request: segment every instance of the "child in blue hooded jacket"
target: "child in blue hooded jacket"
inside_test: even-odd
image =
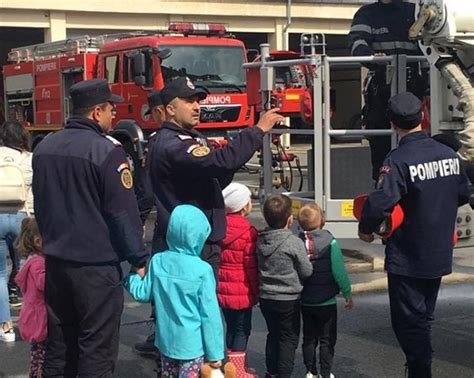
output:
[[[169,249],[152,257],[146,275],[142,278],[133,272],[125,278],[124,285],[134,299],[140,302],[149,302],[153,299],[155,303],[156,319],[156,331],[155,344],[161,353],[162,370],[161,375],[168,377],[198,377],[205,357],[213,367],[219,367],[224,356],[224,346],[223,327],[216,294],[216,284],[212,268],[209,264],[201,260],[199,256],[211,230],[210,224],[202,211],[191,205],[180,205],[175,208],[170,217],[166,238]]]

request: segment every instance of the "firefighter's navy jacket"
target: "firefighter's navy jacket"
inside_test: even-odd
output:
[[[469,194],[467,178],[454,151],[430,138],[425,132],[416,132],[404,136],[400,141],[399,146],[388,155],[381,169],[377,190],[371,193],[364,207],[359,231],[366,234],[375,232],[386,216],[390,214],[395,204],[399,203],[404,212],[404,220],[402,224],[387,241],[385,265],[386,270],[390,273],[419,278],[437,278],[452,272],[453,235],[458,207],[468,202]]]
[[[36,199],[35,212],[42,237],[44,254],[64,260],[86,264],[114,263],[127,259],[133,266],[140,267],[146,263],[147,254],[142,239],[143,231],[133,190],[131,176],[125,153],[118,142],[111,141],[103,133],[98,124],[91,120],[82,117],[72,116],[68,121],[65,129],[47,137],[36,147],[33,156],[33,192]]]
[[[379,2],[362,6],[355,14],[352,23],[349,35],[349,47],[353,56],[363,56],[372,55],[375,53],[383,53],[387,55],[403,54],[408,55],[421,55],[417,42],[409,39],[408,30],[414,24],[415,10],[415,3],[401,2],[385,4]]]
[[[211,242],[219,242],[225,235],[226,230],[225,207],[221,191],[232,181],[234,172],[247,162],[261,145],[264,133],[259,127],[251,127],[244,130],[231,142],[223,148],[213,149],[198,131],[185,129],[166,121],[158,132],[150,152],[150,173],[157,211],[156,230],[161,237],[165,237],[170,214],[175,207],[180,204],[192,204],[198,207],[205,213],[211,224],[212,231],[208,239]]]

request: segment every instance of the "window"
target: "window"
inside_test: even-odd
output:
[[[150,53],[146,53],[145,56],[145,67],[146,87],[153,87],[154,83],[153,63],[152,57]]]
[[[241,65],[245,62],[244,51],[242,47],[205,45],[162,45],[162,47],[171,49],[172,55],[161,63],[161,67],[165,81],[166,82],[178,76],[188,76],[194,83],[194,84],[215,92],[233,88],[241,92],[245,87],[245,72]]]
[[[107,56],[109,57],[105,57],[105,70],[106,78],[109,84],[118,83],[119,79],[119,73],[118,56]]]
[[[130,69],[129,71],[130,62],[129,58],[125,53],[122,57],[122,63],[123,75],[122,79],[123,83],[126,83],[131,81],[130,78]]]

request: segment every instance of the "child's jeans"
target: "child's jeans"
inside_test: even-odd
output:
[[[18,213],[4,213],[0,214],[0,323],[6,322],[11,320],[8,287],[8,277],[7,254],[8,250],[6,242],[6,239],[14,240],[20,232],[22,220],[27,216],[26,213],[20,212]]]
[[[45,354],[45,343],[44,342],[40,343],[32,343],[31,346],[30,370],[29,376],[32,378],[38,378],[42,377],[42,368],[44,360]]]
[[[287,378],[291,377],[294,365],[295,354],[299,339],[300,325],[300,300],[287,301],[260,299],[261,310],[266,322],[268,331],[266,342],[265,356],[267,372],[272,375],[278,375],[279,378]]]
[[[204,361],[204,357],[202,356],[192,360],[181,360],[169,358],[161,354],[161,377],[186,378],[198,378],[200,375],[200,371]]]
[[[252,311],[252,307],[247,309],[236,310],[228,309],[222,309],[226,324],[226,347],[232,351],[241,352],[246,351],[248,341],[251,331]]]
[[[302,346],[304,363],[308,371],[314,375],[318,374],[316,358],[316,349],[319,343],[320,368],[321,367],[320,373],[323,378],[330,377],[337,336],[337,304],[325,306],[302,306],[303,326],[303,344]]]

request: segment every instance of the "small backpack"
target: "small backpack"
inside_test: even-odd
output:
[[[24,207],[27,197],[27,191],[24,178],[23,173],[19,165],[14,160],[7,157],[2,161],[0,161],[0,206],[9,210],[19,210]]]

